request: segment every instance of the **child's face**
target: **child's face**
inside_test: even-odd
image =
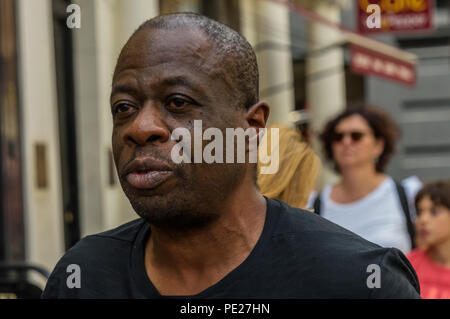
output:
[[[445,241],[450,240],[450,210],[443,206],[434,204],[429,196],[425,196],[418,202],[417,209],[416,230],[419,242],[426,247],[437,245]]]

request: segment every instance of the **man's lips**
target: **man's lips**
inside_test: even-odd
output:
[[[131,184],[134,187],[140,189],[152,189],[157,187],[163,183],[169,178],[173,175],[173,171],[169,165],[163,161],[158,160],[152,157],[140,157],[133,160],[133,161],[126,165],[125,169],[124,169],[127,182]]]
[[[148,171],[144,172],[129,173],[126,178],[129,183],[136,188],[141,189],[152,189],[157,187],[164,182],[173,174],[172,171]]]

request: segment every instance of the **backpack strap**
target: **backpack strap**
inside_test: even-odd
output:
[[[410,237],[411,243],[411,249],[415,248],[415,240],[414,242],[415,234],[415,229],[412,220],[409,208],[409,206],[405,190],[404,188],[399,182],[395,181],[395,184],[402,208],[402,210],[404,213],[407,225],[407,229]]]
[[[314,209],[314,213],[317,213],[315,214],[320,215],[321,201],[321,192],[319,192],[316,197],[314,201],[313,207]]]

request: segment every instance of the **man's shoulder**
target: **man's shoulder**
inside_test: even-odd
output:
[[[365,264],[371,260],[383,258],[381,256],[385,254],[387,249],[369,241],[346,229],[312,212],[292,207],[281,201],[273,199],[272,203],[275,208],[274,213],[278,215],[274,220],[276,221],[273,229],[271,241],[275,245],[288,254],[293,258],[297,257],[302,258],[306,255],[316,260],[328,260],[320,267],[327,267],[328,265],[346,260],[353,260],[353,264],[348,266],[360,266],[356,264]]]
[[[64,258],[73,258],[75,255],[78,259],[83,256],[89,257],[90,256],[98,256],[102,255],[103,257],[110,252],[115,251],[118,253],[117,249],[123,248],[126,249],[132,245],[141,229],[145,224],[144,219],[138,219],[131,221],[112,229],[102,232],[84,237],[65,253]]]
[[[139,218],[128,222],[117,227],[103,232],[88,236],[91,239],[98,238],[111,239],[123,241],[128,242],[133,242],[141,228],[145,225],[145,219]]]
[[[275,259],[283,259],[285,264],[304,270],[300,279],[304,285],[312,287],[324,287],[323,293],[345,298],[378,298],[414,298],[418,297],[419,286],[416,274],[406,257],[396,248],[383,248],[311,212],[291,207],[281,201],[271,200],[273,212],[279,215],[273,220],[277,221],[272,233],[271,241]],[[381,271],[381,289],[372,289],[368,288],[367,280],[374,269]]]
[[[313,240],[318,245],[323,244],[330,245],[330,239],[336,244],[342,244],[343,249],[351,248],[354,251],[355,244],[373,249],[374,248],[380,248],[380,246],[368,241],[354,233],[316,214],[310,211],[292,207],[282,201],[276,200],[271,200],[276,215],[278,215],[276,219],[277,220],[273,235],[275,237],[280,237],[287,236],[300,239],[300,237],[305,240]],[[350,242],[354,244],[350,246],[346,244]]]
[[[144,220],[140,219],[136,219],[113,229],[96,234],[90,235],[85,237],[67,251],[60,259],[53,270],[51,275],[47,283],[45,291],[43,295],[44,298],[61,298],[83,297],[90,298],[92,293],[99,289],[98,287],[113,287],[122,283],[122,288],[127,285],[121,281],[123,277],[129,270],[129,258],[132,247],[137,235],[145,224]],[[76,289],[67,289],[66,280],[70,274],[76,268],[81,274],[81,284],[84,290]]]

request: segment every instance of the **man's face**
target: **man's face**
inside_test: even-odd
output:
[[[171,133],[177,128],[187,128],[193,137],[194,120],[202,120],[203,130],[209,127],[216,127],[225,132],[225,127],[242,127],[245,117],[245,110],[231,105],[233,93],[228,79],[220,66],[220,60],[214,52],[206,37],[199,30],[146,30],[138,33],[130,40],[122,52],[117,64],[112,84],[111,104],[113,119],[112,145],[115,162],[122,188],[138,214],[153,224],[168,227],[190,227],[201,225],[218,217],[215,209],[231,192],[241,180],[244,166],[236,164],[175,164],[171,159],[171,151],[177,141],[171,139]]]

